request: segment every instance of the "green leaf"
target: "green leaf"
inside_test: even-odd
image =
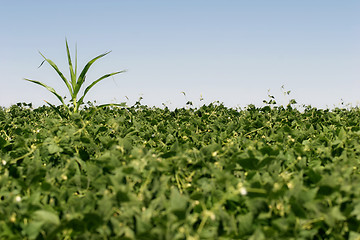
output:
[[[260,162],[257,167],[257,168],[261,168],[269,165],[275,160],[278,158],[272,157],[267,157],[262,160]]]
[[[68,60],[69,67],[71,80],[71,83],[73,91],[74,91],[74,90],[76,86],[76,77],[72,64],[70,53],[67,40],[66,41],[66,48]],[[75,96],[77,95],[73,96],[73,97],[77,97]]]
[[[334,206],[329,210],[325,216],[325,222],[331,227],[335,227],[336,222],[338,221],[342,221],[346,220],[346,219],[341,212],[339,208],[339,206]]]
[[[346,140],[346,134],[347,136],[345,129],[344,128],[340,128],[339,135],[338,135],[340,140]]]
[[[109,107],[113,106],[118,107],[125,107],[127,106],[125,102],[117,104],[112,103],[108,104],[104,104],[96,106],[98,108]]]
[[[91,88],[96,84],[102,80],[106,79],[107,78],[116,74],[122,73],[126,71],[118,71],[120,72],[116,72],[108,74],[107,74],[101,77],[90,84],[85,90],[83,96],[79,99],[77,103],[79,107],[83,102],[83,100],[86,95]]]
[[[39,222],[45,223],[48,224],[59,225],[60,223],[59,217],[55,213],[45,210],[38,210],[33,213],[34,219],[35,220]]]
[[[48,146],[48,150],[50,154],[52,154],[59,153],[63,151],[63,149],[54,143],[55,144],[51,144]]]
[[[56,106],[46,101],[45,101],[53,110],[59,114],[59,116],[60,116],[65,119],[69,117],[68,116],[61,112],[60,111]],[[69,110],[66,105],[65,105],[68,110],[69,112]]]
[[[0,149],[2,149],[8,144],[6,140],[0,136]]]
[[[266,239],[264,234],[261,230],[260,228],[257,228],[255,231],[248,240],[264,240]]]
[[[358,221],[360,221],[360,203],[357,203],[354,208],[352,212],[351,213],[352,216],[355,216]]]
[[[241,159],[237,159],[237,163],[246,170],[256,170],[260,167],[258,166],[259,160],[256,158],[243,158],[245,159],[239,158]]]
[[[24,232],[29,238],[30,239],[36,239],[39,234],[44,223],[43,221],[35,221],[30,223],[24,227]]]
[[[137,216],[136,219],[136,234],[139,235],[147,233],[147,234],[151,231],[152,225],[147,219],[141,216]]]
[[[349,237],[348,240],[360,240],[360,233],[354,232],[355,231],[350,231]]]
[[[254,219],[253,213],[251,212],[248,213],[244,215],[240,215],[237,217],[238,223],[239,221],[238,228],[239,228],[238,230],[240,235],[245,235],[249,234],[253,231],[254,227],[253,223]]]
[[[109,51],[94,58],[87,63],[80,74],[78,79],[77,82],[76,87],[74,91],[74,93],[76,96],[79,91],[85,80],[86,75],[89,69],[94,62],[99,59],[105,56],[111,52],[112,51]]]
[[[302,204],[299,203],[296,199],[292,198],[290,200],[291,209],[292,211],[297,217],[302,218],[306,218],[307,214],[306,210],[303,208]]]
[[[174,213],[177,217],[183,219],[185,216],[188,204],[187,198],[183,195],[179,193],[179,192],[176,188],[172,188],[171,190],[170,199],[169,210]]]
[[[48,59],[40,52],[39,52],[42,57],[43,57],[45,61],[49,63],[58,74],[66,85],[70,94],[72,95],[70,96],[74,95],[71,93],[73,93],[70,85],[68,81],[64,76],[62,72],[60,71],[55,63],[49,59]]]
[[[87,229],[90,230],[95,229],[103,223],[103,221],[101,217],[96,213],[86,213],[83,220],[86,224]]]
[[[160,155],[160,157],[165,158],[170,158],[176,156],[177,152],[173,151],[168,151],[170,152],[166,152]]]
[[[281,232],[286,232],[288,230],[289,226],[289,220],[285,218],[279,218],[272,220],[272,225],[276,228]]]
[[[308,168],[310,169],[307,169],[306,173],[308,177],[312,183],[318,183],[321,179],[322,178],[321,173],[317,170],[319,169],[314,169]]]
[[[41,82],[34,80],[32,80],[24,78],[24,80],[31,82],[32,82],[41,86],[45,88],[52,93],[60,100],[63,105],[65,105],[65,103],[63,99],[55,90],[55,89]]]

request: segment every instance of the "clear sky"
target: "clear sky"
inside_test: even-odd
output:
[[[79,67],[83,67],[86,62],[105,51],[112,50],[110,54],[94,64],[87,77],[88,82],[107,73],[127,69],[126,73],[115,76],[96,85],[86,99],[100,103],[128,102],[129,106],[143,96],[142,103],[151,106],[185,107],[186,101],[193,101],[196,107],[216,100],[233,107],[251,104],[261,105],[263,99],[267,99],[268,90],[283,104],[287,101],[281,91],[281,86],[285,85],[285,90],[291,90],[290,98],[294,98],[301,104],[333,108],[343,102],[358,106],[360,98],[360,0],[250,0],[181,0],[176,1],[164,0],[113,0],[93,1],[89,0],[35,1],[20,0],[6,1],[0,0],[0,106],[7,107],[18,102],[31,102],[36,106],[43,105],[45,100],[58,104],[58,100],[44,88],[23,80],[24,77],[41,81],[59,90],[62,95],[67,95],[62,81],[48,64],[38,67],[43,60],[38,51],[55,62],[68,77],[65,43],[66,36],[73,54],[77,43]]]

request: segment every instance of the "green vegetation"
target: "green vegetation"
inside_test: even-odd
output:
[[[0,239],[200,239],[360,239],[360,174],[359,167],[360,145],[360,110],[356,108],[325,110],[307,107],[301,112],[289,105],[285,107],[269,105],[260,108],[250,105],[245,109],[231,109],[215,103],[197,108],[167,109],[151,108],[138,103],[131,107],[109,107],[99,108],[88,106],[67,118],[60,118],[58,112],[66,113],[67,109],[63,106],[53,108],[45,106],[34,109],[30,105],[19,104],[0,111]]]
[[[87,72],[95,61],[105,56],[111,52],[103,53],[89,61],[85,66],[81,72],[79,76],[77,76],[77,50],[75,56],[75,69],[74,69],[71,58],[67,40],[66,41],[66,49],[69,68],[70,74],[70,82],[63,74],[52,60],[48,59],[40,52],[39,53],[44,59],[44,60],[39,67],[46,61],[57,73],[65,84],[69,92],[71,97],[70,102],[73,108],[72,111],[65,102],[63,97],[58,94],[55,89],[41,82],[35,80],[25,79],[24,80],[32,82],[45,88],[56,96],[63,105],[67,110],[67,112],[62,114],[61,115],[66,117],[73,112],[76,113],[78,112],[81,105],[84,104],[84,98],[89,91],[94,85],[103,80],[111,76],[122,73],[126,71],[120,71],[106,74],[94,81],[88,86],[86,87],[82,96],[78,99],[79,92],[84,84],[86,77]],[[60,113],[54,105],[47,102],[54,110]],[[109,105],[115,105],[113,104],[106,104]]]

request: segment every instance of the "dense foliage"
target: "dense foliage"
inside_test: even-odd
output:
[[[360,128],[359,124],[360,110],[356,108],[325,110],[308,107],[301,111],[288,106],[273,106],[257,107],[250,105],[245,109],[231,109],[215,103],[198,108],[168,109],[152,108],[139,104],[129,107],[99,109],[91,106],[63,120],[54,109],[45,106],[34,109],[21,103],[0,111],[0,239],[222,239],[360,239]]]

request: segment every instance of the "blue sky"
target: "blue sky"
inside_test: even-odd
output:
[[[192,101],[197,106],[218,100],[231,107],[262,104],[262,100],[267,99],[268,91],[282,104],[286,104],[289,98],[295,98],[298,103],[324,108],[338,106],[341,102],[358,105],[360,101],[360,1],[310,0],[295,1],[285,0],[230,0],[164,1],[154,0],[82,1],[25,1],[2,1],[0,8],[0,106],[7,107],[18,102],[31,102],[36,106],[43,105],[45,100],[58,104],[58,100],[44,88],[22,80],[24,77],[41,81],[59,90],[61,95],[67,95],[62,81],[48,64],[38,67],[43,60],[38,51],[53,60],[68,77],[65,47],[66,36],[73,54],[77,43],[79,68],[94,57],[108,50],[113,52],[94,64],[87,77],[89,82],[106,73],[127,69],[127,72],[101,82],[88,94],[86,100],[95,100],[99,103],[126,102],[131,106],[142,96],[142,103],[152,106],[184,107],[187,101]],[[292,93],[286,99],[281,90],[282,85]]]

